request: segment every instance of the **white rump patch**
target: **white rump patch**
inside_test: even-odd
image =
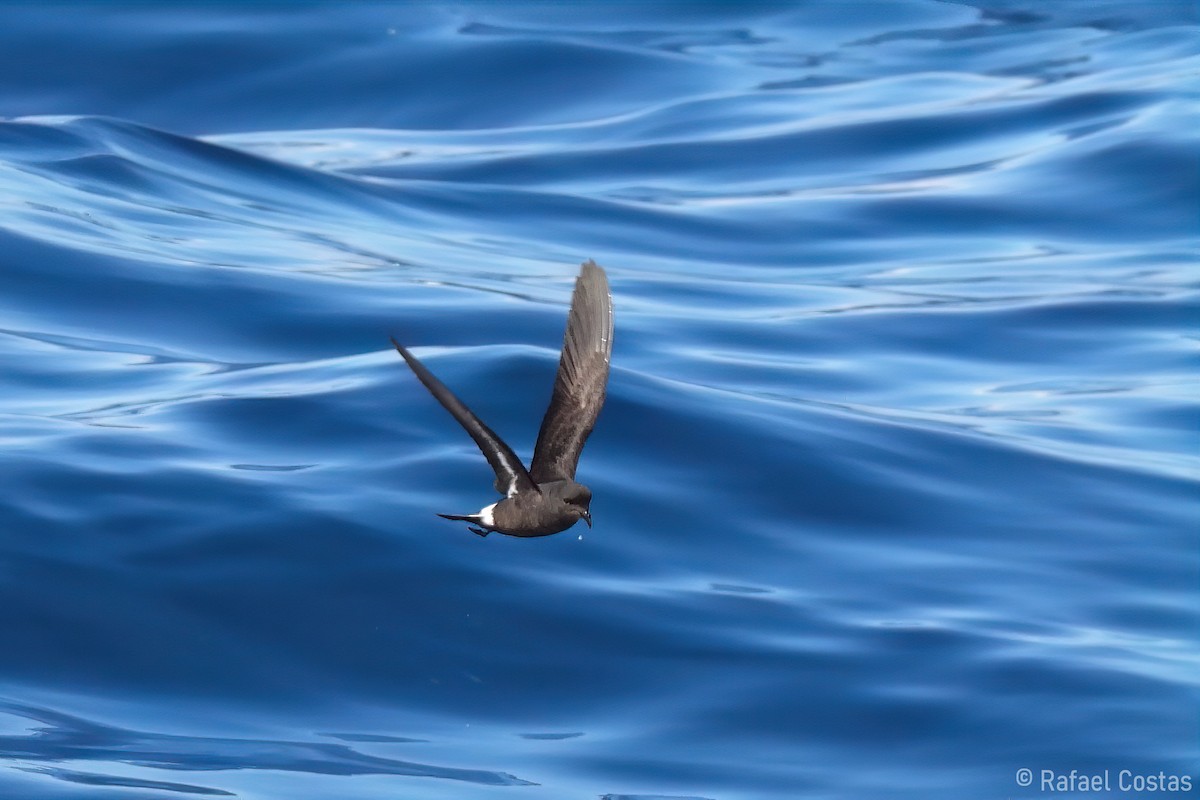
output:
[[[483,526],[488,527],[494,527],[494,521],[493,510],[497,504],[495,503],[485,507],[478,512],[479,519]]]

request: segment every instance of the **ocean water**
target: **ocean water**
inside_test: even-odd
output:
[[[782,800],[821,798],[1196,797],[1200,764],[1200,391],[1198,313],[1200,15],[1194,2],[814,1],[799,3],[408,4],[8,3],[0,8],[0,791],[3,800],[221,797]],[[543,539],[479,538],[434,512],[470,512],[495,499],[488,465],[388,345],[396,334],[526,458],[549,395],[574,275],[587,257],[607,267],[616,306],[615,350],[607,404],[579,465],[597,524]],[[1071,772],[1109,781],[1098,791],[1072,781]]]

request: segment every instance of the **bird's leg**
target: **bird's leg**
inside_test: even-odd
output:
[[[472,526],[468,526],[468,530],[477,535],[481,537],[486,537],[490,532],[490,531]]]

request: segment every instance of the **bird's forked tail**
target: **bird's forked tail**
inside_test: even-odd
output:
[[[439,513],[438,516],[449,520],[460,521],[466,521],[477,524],[482,521],[480,514],[457,515],[449,514],[443,514]]]

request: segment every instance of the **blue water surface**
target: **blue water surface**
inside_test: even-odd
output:
[[[1152,795],[1196,798],[1200,763],[1200,392],[1198,315],[1200,13],[1195,2],[815,0],[801,3],[380,4],[318,3],[9,3],[0,8],[0,791],[2,799],[322,798],[687,799],[1123,797],[1118,772],[1189,777],[1191,787]],[[609,400],[579,466],[597,524],[543,539],[479,538],[434,512],[470,512],[495,500],[488,464],[390,349],[389,334],[404,341],[522,455],[529,456],[553,379],[573,278],[587,257],[608,268],[617,316]],[[1109,773],[1109,791],[1046,790],[1041,776]]]

